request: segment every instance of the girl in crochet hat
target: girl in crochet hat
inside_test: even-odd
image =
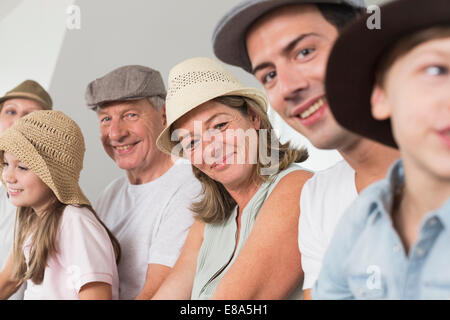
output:
[[[82,168],[85,146],[81,130],[74,121],[60,111],[35,111],[19,120],[0,137],[2,180],[7,189],[11,202],[18,207],[16,217],[14,247],[0,275],[0,298],[7,298],[14,293],[20,284],[27,280],[25,299],[105,299],[118,298],[118,277],[116,261],[120,258],[120,246],[116,239],[97,217],[89,202],[78,185],[79,176]]]
[[[37,82],[33,80],[25,80],[14,88],[7,92],[4,96],[0,97],[0,135],[7,129],[13,125],[18,119],[34,111],[41,110],[52,110],[52,100],[48,92]],[[9,200],[6,189],[0,183],[0,269],[6,261],[13,245],[15,215],[16,209]],[[16,300],[22,300],[25,288],[25,285],[16,291],[16,293],[9,299]]]

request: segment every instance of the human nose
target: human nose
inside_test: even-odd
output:
[[[13,184],[17,182],[17,180],[15,175],[15,171],[9,166],[4,166],[3,169],[2,173],[2,177],[5,182],[9,184]]]
[[[221,132],[214,130],[212,131],[206,131],[202,138],[203,156],[204,161],[208,164],[215,162],[223,156],[223,150],[224,138]]]
[[[122,119],[113,119],[110,124],[109,129],[108,135],[111,140],[120,140],[127,135],[127,129],[125,125],[121,120]]]
[[[277,70],[278,84],[280,93],[285,100],[296,99],[301,92],[308,88],[309,82],[307,77],[304,72],[290,65],[286,64],[283,64],[279,66],[278,65]]]

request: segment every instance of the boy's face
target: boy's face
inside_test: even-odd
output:
[[[387,73],[383,87],[375,86],[372,96],[372,114],[376,119],[381,120],[390,118],[394,137],[398,145],[406,165],[413,166],[441,180],[450,181],[450,37],[425,42],[417,46],[396,60]]]

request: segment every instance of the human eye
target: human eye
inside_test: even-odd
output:
[[[6,114],[12,116],[14,116],[18,113],[13,109],[6,109],[5,112]]]
[[[131,112],[126,114],[126,118],[131,119],[137,118],[138,115],[135,113]]]
[[[28,171],[28,167],[27,167],[23,165],[18,165],[18,168],[22,171]]]
[[[100,118],[100,122],[103,124],[105,124],[110,121],[111,121],[111,118],[108,116],[104,116]]]
[[[315,48],[304,48],[299,51],[296,56],[297,59],[304,59],[306,58],[314,52],[315,52]]]
[[[220,130],[224,128],[229,123],[227,122],[221,122],[213,126],[214,129]]]
[[[447,75],[449,72],[449,68],[445,67],[447,66],[437,65],[432,65],[434,66],[429,66],[425,68],[425,72],[427,75],[434,76],[438,76]]]
[[[4,168],[5,167],[9,165],[8,164],[5,160],[2,164]]]
[[[261,81],[261,82],[263,85],[268,84],[272,82],[276,76],[276,71],[270,71],[262,76]]]

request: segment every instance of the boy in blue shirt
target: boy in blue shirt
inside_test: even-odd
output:
[[[362,192],[340,221],[325,257],[323,267],[311,294],[314,299],[450,299],[450,3],[446,0],[397,0],[381,7],[381,29],[369,29],[366,22],[370,15],[363,16],[343,32],[332,50],[327,70],[326,90],[329,103],[336,120],[344,127],[361,135],[398,148],[403,158],[393,165],[385,179],[372,185]]]

